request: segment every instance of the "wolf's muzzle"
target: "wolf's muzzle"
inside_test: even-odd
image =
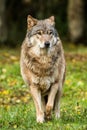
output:
[[[50,44],[50,42],[48,41],[44,43],[46,48],[49,48]]]

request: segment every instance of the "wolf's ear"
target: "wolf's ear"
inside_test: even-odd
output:
[[[27,26],[28,30],[32,30],[30,29],[35,25],[36,25],[38,20],[34,18],[30,15],[28,15],[27,20]]]
[[[55,24],[55,17],[53,16],[49,17],[48,19],[50,23],[50,24],[54,26]]]

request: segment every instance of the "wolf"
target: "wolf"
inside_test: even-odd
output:
[[[54,16],[52,16],[48,18],[43,20],[39,20],[29,15],[28,14],[27,21],[27,31],[26,36],[23,42],[21,49],[21,54],[20,63],[21,73],[24,80],[27,85],[29,86],[30,92],[34,102],[36,110],[36,118],[37,122],[42,123],[47,119],[48,120],[50,120],[52,117],[52,112],[54,112],[56,118],[59,118],[60,116],[60,99],[62,91],[62,87],[64,82],[65,76],[65,62],[64,53],[61,40],[57,31],[55,28],[55,20]]]

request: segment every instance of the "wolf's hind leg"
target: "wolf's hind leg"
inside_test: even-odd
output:
[[[46,117],[47,119],[51,119],[51,114],[54,104],[56,94],[58,90],[58,83],[54,83],[56,84],[52,85],[50,92],[48,96],[48,100],[46,106]]]
[[[60,102],[61,94],[61,90],[58,90],[55,98],[54,110],[55,116],[57,119],[60,118]]]

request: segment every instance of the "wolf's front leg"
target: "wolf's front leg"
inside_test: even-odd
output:
[[[41,94],[40,90],[37,90],[39,89],[35,86],[31,86],[30,88],[32,97],[33,97],[34,102],[36,109],[37,118],[37,122],[42,123],[44,122],[44,112],[42,108]]]
[[[46,107],[46,117],[47,119],[51,119],[51,112],[53,108],[56,94],[58,90],[58,83],[56,83],[52,85],[51,88],[50,92],[48,96],[48,99]]]

